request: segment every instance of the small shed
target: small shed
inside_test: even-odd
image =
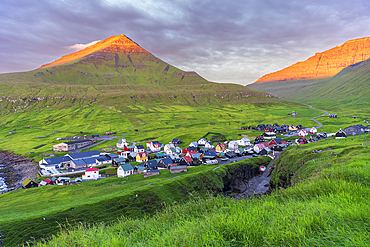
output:
[[[159,175],[160,174],[160,170],[147,170],[143,172],[144,176],[144,178],[156,175]]]
[[[188,170],[186,165],[184,166],[171,166],[170,168],[170,172],[171,174],[183,172],[187,172]]]

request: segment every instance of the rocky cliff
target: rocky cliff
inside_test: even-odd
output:
[[[84,49],[71,54],[66,55],[59,59],[51,63],[46,64],[41,66],[40,68],[45,68],[60,65],[74,61],[96,52],[109,52],[113,53],[134,54],[147,54],[149,53],[133,41],[124,35],[122,34],[117,36],[113,36],[98,42],[93,45],[89,46]]]
[[[363,61],[370,58],[370,36],[365,38],[361,38],[348,41],[341,45],[321,53],[317,53],[313,56],[302,62],[299,62],[281,70],[276,72],[267,74],[258,79],[255,83],[296,80],[313,79],[319,79],[332,77],[338,73],[344,68],[356,63]]]

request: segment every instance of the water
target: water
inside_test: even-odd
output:
[[[0,164],[0,193],[5,192],[9,191],[8,190],[8,189],[7,185],[5,181],[6,175],[7,174],[3,172],[6,167],[2,164]]]

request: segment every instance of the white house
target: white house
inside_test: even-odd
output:
[[[208,149],[213,149],[214,147],[212,142],[206,142],[204,147]]]
[[[272,139],[276,138],[276,133],[272,132],[266,132],[261,135],[262,136],[265,138],[263,139]]]
[[[180,159],[180,156],[177,154],[170,154],[169,157],[171,160],[175,160]]]
[[[177,153],[176,152],[176,148],[172,147],[171,148],[167,148],[165,151],[165,153],[168,155]]]
[[[308,133],[306,129],[303,129],[299,131],[298,135],[303,137],[308,135]]]
[[[166,144],[164,147],[164,152],[165,150],[166,154],[172,153],[173,152],[169,149],[174,148],[175,148],[175,145],[171,143],[168,143],[170,144]]]
[[[200,138],[202,139],[199,139],[197,143],[198,143],[199,146],[205,146],[205,145],[207,142],[208,141],[204,138]]]
[[[138,153],[145,152],[145,149],[143,145],[136,145],[134,148],[134,152]]]
[[[230,141],[228,144],[228,149],[233,150],[237,149],[238,147],[238,141]]]
[[[313,126],[310,130],[310,133],[313,134],[317,134],[317,129],[314,127]]]
[[[250,140],[248,138],[244,137],[242,139],[237,141],[240,147],[241,146],[247,146],[251,145]]]
[[[100,177],[99,170],[98,168],[89,168],[85,170],[85,174],[82,175],[82,179],[85,180],[95,180],[99,178]]]
[[[255,145],[253,149],[256,153],[258,153],[263,149],[267,147],[268,147],[268,143],[259,143]]]
[[[122,139],[118,140],[117,144],[115,145],[119,148],[122,149],[126,146],[128,146],[128,144],[124,136],[123,135]]]
[[[197,148],[198,147],[198,143],[196,142],[191,142],[189,146],[190,147],[196,147]]]
[[[153,152],[159,152],[161,149],[161,143],[158,142],[158,141],[155,141],[151,142],[147,142],[147,148],[148,148]]]
[[[133,174],[134,170],[132,166],[129,164],[123,164],[125,165],[120,165],[117,170],[117,176],[120,177],[125,177]]]
[[[177,154],[181,154],[183,150],[179,147],[176,147],[175,149]]]

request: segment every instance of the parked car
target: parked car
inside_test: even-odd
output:
[[[227,161],[229,159],[226,157],[222,158],[221,157],[221,161]]]

